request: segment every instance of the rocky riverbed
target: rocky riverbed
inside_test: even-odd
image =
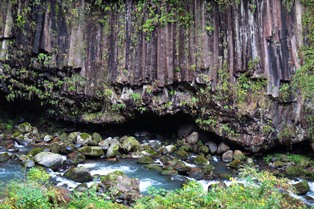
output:
[[[282,154],[266,155],[262,161],[249,154],[238,149],[233,149],[231,145],[210,139],[206,133],[198,130],[192,125],[181,125],[174,137],[166,139],[148,132],[138,132],[132,136],[127,135],[104,137],[96,132],[90,133],[78,131],[46,133],[39,130],[28,122],[24,122],[9,130],[2,126],[2,133],[0,133],[0,144],[1,148],[0,159],[1,168],[0,177],[2,181],[12,179],[12,172],[22,176],[24,168],[28,169],[37,166],[41,166],[49,173],[54,184],[68,190],[83,191],[96,187],[97,191],[104,194],[111,193],[107,198],[121,203],[128,204],[146,194],[148,187],[153,186],[168,189],[175,189],[180,187],[185,181],[196,180],[203,184],[205,189],[209,188],[212,184],[223,183],[228,185],[229,179],[237,175],[239,170],[246,166],[255,167],[269,170],[279,176],[289,176],[296,189],[295,197],[300,198],[309,205],[313,204],[313,183],[303,179],[313,179],[313,171],[314,165],[311,159],[298,157],[300,155],[288,155]]]

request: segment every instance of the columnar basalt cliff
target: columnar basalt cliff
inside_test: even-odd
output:
[[[0,54],[0,68],[1,88],[9,101],[20,99],[38,100],[48,107],[48,113],[68,120],[91,123],[121,123],[140,114],[151,113],[158,115],[174,114],[178,112],[182,112],[192,116],[201,128],[215,133],[252,151],[269,148],[277,144],[291,145],[296,142],[311,139],[312,125],[306,117],[313,117],[313,106],[310,101],[293,92],[300,92],[291,86],[291,78],[304,62],[300,48],[307,43],[306,36],[308,27],[304,29],[302,19],[305,9],[304,5],[298,0],[290,5],[286,1],[274,0],[209,1],[201,0],[142,1],[122,0],[109,2],[84,0],[72,1],[37,0],[23,1],[4,0],[0,2],[0,39],[2,43]]]

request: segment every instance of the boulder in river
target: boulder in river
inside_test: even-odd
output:
[[[0,153],[0,163],[8,161],[10,158],[10,157],[9,153],[5,152],[4,153]]]
[[[110,173],[103,177],[103,179],[101,182],[105,190],[109,192],[112,198],[118,199],[122,199],[125,201],[130,202],[138,199],[141,195],[140,196],[139,184],[140,184],[139,180],[134,178],[130,178],[122,172],[120,171],[115,171]]]
[[[79,144],[84,145],[88,143],[88,142],[92,140],[92,136],[90,134],[86,133],[81,133],[77,135],[76,140],[76,144]]]
[[[217,154],[221,154],[229,150],[231,148],[223,142],[221,142],[218,146],[217,150]]]
[[[139,149],[140,145],[140,143],[133,137],[127,137],[123,142],[121,147],[128,152],[133,151],[137,151]]]
[[[197,143],[199,139],[199,133],[195,131],[193,132],[188,136],[187,137],[186,139],[187,143],[193,145],[193,144],[197,144]]]
[[[184,124],[180,126],[179,125],[178,131],[177,133],[180,138],[184,138],[186,137],[194,131],[198,129],[197,128],[194,124],[190,123],[186,123],[188,124]]]
[[[83,155],[91,157],[99,157],[104,155],[104,151],[100,148],[102,147],[94,146],[87,146],[83,147],[76,149],[83,154]]]
[[[218,148],[217,144],[211,141],[209,141],[205,143],[206,147],[207,145],[211,154],[215,154]]]
[[[222,157],[222,161],[225,162],[231,162],[233,159],[233,151],[231,150],[226,151],[225,153],[223,153]]]
[[[65,164],[72,165],[76,165],[83,162],[85,160],[85,156],[82,153],[75,151],[67,155],[67,160],[63,163]]]
[[[39,164],[50,168],[54,170],[61,166],[63,162],[62,156],[59,154],[57,154],[49,152],[43,152],[36,154],[34,157],[35,162]]]
[[[308,182],[305,180],[303,180],[293,185],[294,186],[296,190],[296,194],[301,195],[306,195],[306,193],[310,190]]]
[[[106,156],[108,158],[116,157],[116,156],[120,154],[119,151],[119,147],[120,149],[119,145],[114,143],[115,144],[111,144],[107,151]]]
[[[65,172],[63,176],[74,181],[79,182],[87,182],[92,180],[93,179],[88,169],[83,167],[76,167],[72,166]]]
[[[25,133],[30,132],[34,129],[33,128],[30,123],[26,122],[23,123],[18,125],[17,127],[20,132]]]
[[[245,156],[242,151],[238,150],[235,150],[233,156],[234,159],[237,159],[241,161],[245,160]]]
[[[138,162],[136,163],[143,164],[151,164],[155,161],[149,156],[144,156],[136,161]]]

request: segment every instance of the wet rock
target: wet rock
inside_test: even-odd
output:
[[[207,146],[203,145],[201,145],[198,149],[198,153],[202,153],[205,154],[209,153],[209,148]]]
[[[307,191],[308,193],[310,189],[307,181],[305,180],[303,180],[293,185],[294,186],[296,190],[296,194],[301,195],[306,195]]]
[[[192,169],[188,166],[185,166],[187,165],[183,162],[181,161],[179,161],[174,165],[174,169],[178,171],[180,173],[186,173],[190,171]]]
[[[217,150],[217,154],[221,154],[229,150],[231,148],[223,142],[221,142],[218,146]]]
[[[123,142],[121,147],[128,152],[132,151],[136,151],[139,150],[140,144],[134,137],[127,137]]]
[[[136,161],[138,162],[136,163],[143,164],[151,164],[155,161],[149,156],[144,156]]]
[[[188,124],[184,124],[180,126],[179,125],[178,131],[177,133],[180,138],[184,138],[186,137],[194,131],[198,129],[197,128],[194,124],[186,123]]]
[[[0,142],[1,146],[5,147],[7,149],[11,149],[15,146],[14,141],[13,139],[8,139],[10,140],[0,140]]]
[[[19,131],[23,133],[32,132],[33,128],[30,123],[26,122],[23,123],[18,125],[17,127]]]
[[[222,157],[222,161],[225,162],[231,162],[233,159],[233,151],[231,150],[226,151],[225,153],[223,153]]]
[[[205,178],[205,176],[202,169],[200,168],[191,168],[190,172],[189,173],[189,177],[197,180],[201,180]]]
[[[92,135],[93,141],[96,141],[94,142],[98,143],[103,140],[102,139],[102,138],[100,134],[96,132],[95,131]]]
[[[68,136],[67,138],[69,138],[67,139],[73,143],[76,142],[77,137],[79,134],[79,132],[71,132]]]
[[[88,169],[83,167],[76,167],[72,166],[65,172],[63,176],[74,181],[79,182],[85,182],[92,181],[93,178],[92,177]]]
[[[193,144],[197,144],[197,143],[199,139],[199,133],[194,131],[194,132],[191,133],[186,139],[187,143],[193,145]]]
[[[119,147],[120,148],[118,144],[115,143],[111,145],[110,146],[107,151],[106,156],[108,158],[117,157],[115,156],[120,155],[119,151]]]
[[[100,147],[104,150],[107,150],[109,147],[109,142],[105,140],[103,140],[99,142],[98,145]]]
[[[147,164],[149,165],[145,165],[144,168],[151,170],[156,170],[154,171],[161,172],[163,170],[161,166],[157,164]]]
[[[49,152],[43,152],[36,154],[34,157],[35,162],[39,164],[50,168],[54,170],[61,166],[63,162],[62,156],[59,154],[57,154]]]
[[[173,169],[164,169],[166,170],[162,170],[160,174],[166,176],[174,176],[178,174],[178,171]]]
[[[103,179],[101,182],[104,188],[104,190],[110,192],[110,196],[113,198],[117,198],[121,197],[122,194],[124,199],[130,202],[136,200],[140,197],[141,197],[139,188],[139,184],[140,184],[139,180],[134,178],[130,178],[122,172],[120,171],[115,171],[110,173],[103,177]]]
[[[169,154],[174,152],[176,149],[177,148],[173,145],[169,145],[165,146],[166,153],[163,154],[168,154],[169,152]]]
[[[96,146],[86,146],[84,147],[79,148],[76,150],[80,152],[84,155],[90,157],[99,157],[104,155],[104,152],[100,147]]]
[[[242,151],[238,150],[235,150],[233,156],[234,159],[237,159],[241,161],[245,160],[245,156]]]
[[[88,143],[88,142],[92,140],[92,136],[90,134],[86,133],[81,133],[77,135],[76,140],[76,144],[80,144],[84,145]]]
[[[234,159],[234,160],[230,162],[227,166],[233,168],[237,169],[241,164],[241,161],[238,159]]]
[[[76,151],[74,152],[73,152],[67,155],[67,159],[64,163],[64,164],[71,165],[76,165],[83,162],[86,158],[85,157],[82,153]]]
[[[10,158],[10,157],[9,153],[3,152],[5,153],[0,153],[0,163],[7,162]]]
[[[68,154],[74,151],[75,151],[75,146],[72,144],[68,143],[64,143],[60,145],[60,149],[59,150],[60,154]]]
[[[52,143],[49,148],[50,148],[50,152],[57,153],[61,152],[60,151],[60,145],[59,144],[55,142],[56,143]]]
[[[191,146],[187,144],[184,144],[180,146],[179,149],[179,150],[183,150],[187,152],[189,152],[191,150]]]
[[[199,165],[204,165],[209,164],[209,161],[205,158],[203,154],[201,154],[197,156],[193,161],[194,164]]]
[[[44,148],[40,147],[38,147],[31,149],[27,154],[27,155],[32,156],[34,156],[38,154],[39,153],[44,151]]]
[[[187,153],[184,149],[180,149],[174,152],[174,156],[178,158],[183,160],[187,159],[188,155],[189,157],[188,151]]]
[[[53,136],[49,135],[45,135],[43,140],[45,141],[43,142],[49,142],[53,140]]]
[[[208,147],[211,154],[215,154],[218,148],[217,144],[211,141],[207,142],[204,144]]]

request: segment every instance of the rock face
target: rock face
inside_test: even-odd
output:
[[[36,154],[34,157],[35,162],[39,164],[50,168],[55,169],[62,165],[63,161],[62,156],[59,154],[57,154],[49,152],[43,152]]]
[[[304,140],[309,134],[309,126],[304,119],[305,114],[313,115],[313,105],[303,101],[301,97],[296,98],[290,93],[283,94],[283,87],[288,86],[292,76],[302,63],[298,51],[304,44],[302,17],[304,9],[299,0],[295,0],[291,8],[287,9],[281,0],[266,1],[262,0],[250,1],[246,0],[234,1],[219,1],[209,0],[168,2],[148,0],[144,7],[140,1],[97,1],[85,0],[63,2],[43,0],[40,5],[32,4],[29,0],[23,1],[2,0],[0,4],[0,47],[0,89],[10,100],[19,99],[38,100],[49,105],[56,116],[67,120],[91,123],[120,123],[141,113],[152,112],[158,115],[175,114],[179,111],[192,116],[200,127],[236,143],[251,151],[270,148],[278,143],[287,145]],[[192,132],[182,130],[178,136],[185,137]],[[150,17],[152,12],[157,17]]]

